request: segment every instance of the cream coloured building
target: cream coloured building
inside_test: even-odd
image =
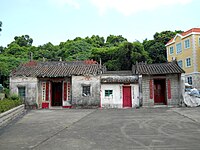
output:
[[[200,89],[200,28],[193,28],[180,34],[176,34],[176,36],[169,41],[165,46],[166,46],[167,54],[167,60],[170,62],[176,59],[179,66],[184,70],[185,70],[185,81],[190,84],[194,87],[198,89]]]

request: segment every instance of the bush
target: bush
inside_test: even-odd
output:
[[[9,98],[3,99],[5,100],[0,100],[0,113],[1,113],[13,108],[22,104],[22,101],[18,96],[14,95]]]

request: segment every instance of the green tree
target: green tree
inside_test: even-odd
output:
[[[108,35],[106,42],[106,46],[110,47],[111,46],[117,46],[122,43],[125,42],[127,42],[127,39],[123,37],[121,36],[123,35],[114,36],[116,35],[110,35],[109,37]]]

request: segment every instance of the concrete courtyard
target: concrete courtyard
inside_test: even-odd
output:
[[[0,129],[0,150],[7,150],[33,149],[40,150],[59,150],[63,149],[70,150],[109,150],[113,149],[118,150],[132,149],[141,150],[145,149],[150,150],[152,149],[157,150],[172,150],[176,149],[181,150],[200,150],[200,107],[196,108],[151,108],[129,109],[73,109],[51,110],[33,110],[29,112],[24,116],[13,122],[9,125]]]

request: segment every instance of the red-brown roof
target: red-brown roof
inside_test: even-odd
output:
[[[200,33],[200,28],[193,28],[191,29],[186,31],[180,34],[182,36],[186,36],[191,33],[195,32]],[[166,45],[170,43],[174,40],[175,37],[171,38],[173,39],[170,39]]]
[[[70,62],[62,61],[53,61],[41,62],[31,61],[27,63],[21,65],[15,70],[11,73],[11,76],[17,76],[36,77],[65,77],[73,75],[80,75],[99,74],[102,68],[101,67],[96,61],[90,60],[86,60],[88,61],[74,61]]]

